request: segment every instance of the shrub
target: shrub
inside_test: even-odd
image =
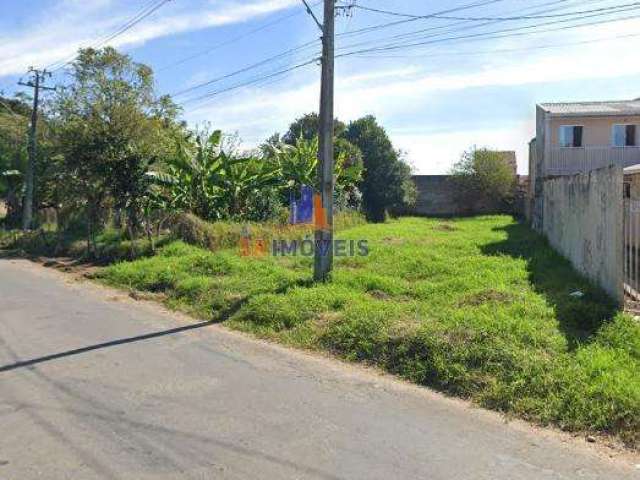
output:
[[[291,226],[286,223],[279,223],[285,221],[284,217],[280,222],[260,223],[248,222],[244,223],[224,222],[207,222],[192,214],[176,214],[169,222],[169,226],[173,234],[184,242],[214,251],[226,248],[237,248],[243,233],[243,228],[247,229],[253,239],[261,239],[270,244],[273,239],[298,239],[313,235],[313,225],[303,225]],[[364,217],[358,212],[347,210],[337,214],[334,219],[334,226],[336,231],[342,231],[366,223]]]
[[[496,205],[496,210],[504,209],[513,202],[516,185],[516,176],[515,165],[510,164],[504,152],[494,151],[485,148],[479,149],[473,148],[463,154],[461,159],[453,168],[452,173],[458,195],[458,200],[463,206],[471,205],[481,202]]]

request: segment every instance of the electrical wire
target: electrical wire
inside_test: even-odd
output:
[[[157,72],[161,72],[195,59],[206,55],[223,47],[230,45],[250,36],[261,31],[263,31],[292,17],[299,15],[305,11],[297,10],[289,14],[280,17],[255,28],[212,46],[197,53],[185,57],[162,67]],[[322,1],[318,1],[311,5],[312,8],[320,4]]]
[[[176,96],[180,96],[206,86],[210,86],[211,85],[240,74],[245,73],[261,66],[266,65],[274,61],[296,52],[303,50],[316,43],[315,40],[297,46],[285,51],[272,56],[250,65],[244,67],[238,70],[232,72],[206,81],[171,94],[172,97]],[[311,61],[315,61],[315,57],[314,59]]]
[[[499,22],[493,22],[476,23],[465,21],[457,21],[441,25],[433,26],[410,32],[399,33],[388,37],[383,37],[385,41],[396,40],[402,38],[408,38],[413,37],[420,33],[440,31],[440,34],[447,34],[476,29]],[[566,4],[573,0],[556,0],[545,3],[539,4],[516,10],[518,12],[523,12],[532,10],[535,14],[551,12],[561,10],[568,7],[565,5],[557,6],[560,4]],[[339,48],[352,48],[356,46],[368,45],[373,41],[379,41],[382,39],[370,39],[363,42],[339,47]],[[394,25],[399,22],[393,22],[390,24],[384,24],[376,26],[382,29],[390,25]],[[581,3],[589,3],[601,0],[586,0]],[[364,34],[369,32],[358,33],[358,30],[353,33]],[[556,6],[552,8],[544,8],[552,5]],[[407,23],[404,20],[399,23]]]
[[[369,43],[388,42],[377,46],[340,53],[335,58],[359,56],[363,58],[374,58],[376,55],[365,56],[365,54],[423,47],[431,44],[447,42],[472,42],[491,39],[537,34],[616,22],[640,17],[640,15],[611,18],[550,28],[540,28],[547,26],[561,24],[634,11],[640,9],[640,1],[617,6],[575,11],[552,15],[545,15],[545,10],[529,15],[484,17],[458,17],[446,18],[458,22],[448,27],[471,22],[487,22],[480,25],[475,24],[472,28],[509,21],[524,21],[557,18],[558,20],[464,35],[442,36],[456,33],[456,28],[451,31],[432,35],[422,35],[425,30],[409,32],[391,37],[394,43],[388,43],[389,39],[371,39]],[[205,101],[205,104],[222,94],[250,86],[271,84],[283,80],[282,75],[317,62],[319,58],[314,58],[293,66],[257,76],[226,87],[184,100],[181,104]],[[178,92],[173,95],[181,95],[272,63],[286,56],[300,52],[316,42],[308,42],[241,69]],[[519,49],[505,49],[490,51],[486,53],[495,53],[560,47],[601,42],[618,38],[640,37],[640,33],[561,44],[543,45]],[[538,9],[544,6],[566,4],[569,0],[557,0],[552,2],[528,7],[522,10]],[[366,33],[385,27],[390,24],[383,24],[345,33]],[[466,9],[497,2],[502,0],[493,0],[461,6],[456,9]],[[470,55],[474,52],[452,52],[453,55]],[[425,19],[424,15],[401,22]],[[568,7],[562,6],[547,11],[561,10]],[[358,45],[347,45],[340,49],[353,48]],[[424,39],[436,36],[440,38]],[[396,41],[401,37],[404,41]]]
[[[564,26],[560,27],[529,32],[522,32],[518,30],[537,28],[541,26],[562,23],[557,21],[543,24],[507,29],[490,32],[485,32],[454,37],[437,38],[427,41],[405,44],[399,44],[376,47],[348,52],[336,55],[337,58],[378,51],[388,51],[397,50],[403,48],[410,48],[433,44],[459,40],[482,40],[520,36],[551,32],[604,24],[626,20],[640,18],[640,15],[594,21],[581,24]]]
[[[351,36],[371,32],[369,31],[374,31],[420,20],[419,18],[412,18],[410,19],[406,19],[389,23],[375,25],[373,26],[365,27],[342,34],[339,36]],[[431,14],[432,16],[441,15],[478,7],[480,6],[484,6],[505,1],[503,0],[486,0],[478,2],[472,3],[449,9],[439,11]],[[423,20],[429,16],[425,16]],[[569,0],[562,0],[565,1]]]
[[[268,64],[283,57],[307,48],[312,45],[316,44],[315,40],[297,46],[285,51],[235,71],[209,80],[171,94],[172,97],[184,95],[193,91],[219,82],[254,69]],[[446,13],[467,9],[499,2],[505,0],[486,0],[442,11]],[[185,102],[199,99],[199,96],[194,99],[190,99],[183,101]],[[315,58],[308,62],[317,61]],[[318,4],[317,2],[314,6]]]
[[[304,67],[318,62],[317,58],[283,69],[265,76],[261,76],[247,81],[236,84],[226,88],[207,93],[198,97],[187,100],[181,103],[183,104],[209,99],[224,93],[248,86],[254,85],[260,82],[274,78]]]
[[[429,38],[433,38],[448,34],[477,29],[486,26],[491,25],[502,22],[498,21],[490,21],[479,24],[467,21],[461,21],[443,26],[436,26],[409,32],[401,33],[386,37],[376,39],[372,39],[357,43],[339,47],[339,50],[347,48],[351,48],[370,45],[376,42],[388,42],[402,39],[407,40],[416,39],[420,39],[424,40]],[[565,7],[554,7],[556,8],[545,9],[534,12],[536,14],[554,12]],[[546,4],[542,4],[537,6],[529,7],[525,10],[556,4],[560,2],[555,1]],[[584,17],[578,16],[576,18],[560,20],[558,23],[567,22],[579,19]],[[440,32],[422,36],[420,34],[437,31],[435,30],[440,30]],[[460,28],[453,28],[447,31],[442,30],[449,27],[456,27],[462,25]],[[600,13],[602,15],[612,14],[612,12]],[[516,27],[519,28],[532,28],[530,27]],[[561,3],[567,2],[565,0]]]
[[[485,17],[453,16],[436,14],[418,15],[402,13],[385,10],[377,9],[360,5],[355,5],[354,8],[367,11],[414,19],[427,19],[431,18],[452,20],[475,21],[510,21],[564,17],[567,16],[599,12],[603,12],[620,9],[626,7],[639,6],[640,2],[632,2],[632,3],[620,5],[580,11],[574,12],[569,12],[545,15],[525,15],[506,17],[487,16]]]
[[[105,37],[98,38],[96,41],[83,48],[92,48],[97,49],[129,30],[139,23],[147,18],[172,0],[153,0],[147,3],[140,11],[115,31]],[[64,68],[69,65],[78,58],[77,54],[67,59],[55,62],[44,68],[54,73]]]
[[[487,50],[461,51],[433,53],[420,54],[416,55],[352,55],[356,58],[391,58],[395,59],[406,58],[431,58],[443,56],[445,57],[458,56],[473,56],[486,54],[507,53],[549,49],[598,43],[628,38],[635,38],[640,37],[640,34],[633,34],[619,35],[575,42],[560,43],[556,44],[538,45],[527,47]]]

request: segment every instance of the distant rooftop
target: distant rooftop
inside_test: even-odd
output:
[[[634,100],[612,101],[586,102],[554,103],[547,103],[539,104],[541,108],[552,115],[566,116],[603,115],[640,115],[640,98]]]
[[[625,175],[626,174],[635,174],[640,173],[640,164],[636,164],[627,167],[623,169]]]

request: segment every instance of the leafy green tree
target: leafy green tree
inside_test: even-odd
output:
[[[503,152],[494,151],[484,148],[478,149],[474,147],[463,153],[460,161],[455,164],[451,173],[458,186],[460,201],[468,204],[472,202],[483,201],[488,201],[494,204],[508,205],[513,199],[515,193],[516,181],[515,165],[510,164]]]
[[[309,141],[318,136],[319,125],[318,114],[316,113],[308,113],[298,118],[291,123],[287,131],[282,137],[283,142],[294,146],[300,137]],[[346,130],[346,125],[341,121],[335,118],[334,123],[334,137],[340,138]]]
[[[415,199],[415,187],[411,179],[411,168],[402,159],[399,154],[394,148],[384,128],[379,125],[374,116],[366,116],[349,124],[345,133],[345,138],[352,144],[358,147],[362,155],[364,169],[363,178],[360,187],[363,197],[363,206],[367,217],[370,221],[379,222],[384,221],[386,213],[401,210]]]
[[[7,216],[5,220],[6,225],[13,226],[17,225],[20,219],[23,189],[23,175],[26,164],[27,152],[26,148],[27,132],[29,120],[29,105],[21,98],[8,98],[0,97],[0,198],[4,198],[7,208]]]
[[[152,70],[145,65],[133,62],[129,56],[121,54],[110,46],[101,50],[83,49],[74,63],[71,82],[59,90],[52,107],[59,150],[63,156],[61,164],[65,188],[86,212],[88,239],[92,239],[96,230],[101,226],[108,200],[113,203],[114,208],[125,213],[127,228],[131,237],[135,236],[141,224],[143,198],[147,190],[146,174],[152,165],[168,155],[174,147],[173,137],[180,128],[175,121],[178,109],[169,98],[155,96]]]
[[[267,140],[266,145],[276,145],[280,142],[295,146],[300,138],[310,141],[318,136],[318,117],[317,113],[308,113],[292,122],[287,131],[280,140],[279,134],[275,134]],[[334,123],[334,153],[336,158],[342,157],[345,166],[357,166],[362,167],[362,157],[361,153],[357,147],[348,141],[345,137],[347,127],[345,123],[335,118]]]

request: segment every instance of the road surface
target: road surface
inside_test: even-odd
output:
[[[73,281],[70,276],[23,261],[0,259],[0,480],[48,479],[415,479],[627,479],[640,477],[632,457],[609,459],[598,449],[575,439],[500,420],[500,416],[375,373],[247,338],[215,325],[197,323],[95,285]]]

